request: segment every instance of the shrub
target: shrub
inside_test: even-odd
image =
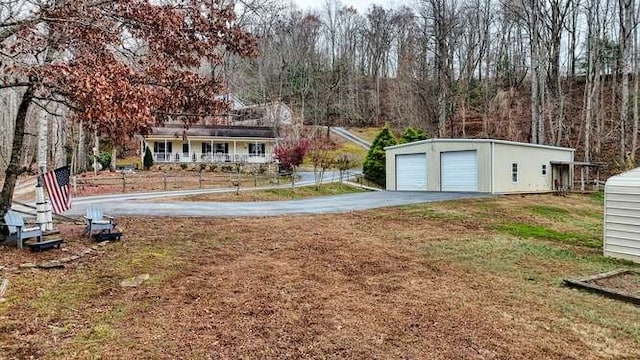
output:
[[[292,187],[294,186],[297,169],[302,163],[309,148],[310,144],[307,138],[302,137],[300,138],[295,138],[291,137],[283,140],[275,146],[273,153],[274,158],[279,162],[279,171],[291,171],[292,177],[291,176],[292,183]]]
[[[386,185],[386,158],[384,148],[388,146],[396,145],[397,142],[391,130],[387,124],[375,138],[370,148],[366,158],[363,164],[363,171],[365,178],[383,187]]]
[[[153,157],[149,148],[150,147],[146,147],[143,161],[143,165],[145,170],[149,170],[154,163],[153,158]]]
[[[428,134],[422,130],[410,127],[404,129],[398,141],[401,144],[414,142],[428,139]]]
[[[223,172],[234,172],[235,170],[234,166],[230,164],[224,164],[220,165],[220,170]]]
[[[107,152],[103,152],[96,156],[96,158],[97,162],[102,165],[102,169],[107,169],[110,167],[111,163],[111,154]]]

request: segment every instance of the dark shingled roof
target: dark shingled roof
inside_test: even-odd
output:
[[[195,125],[186,130],[183,126],[170,125],[163,127],[154,127],[149,135],[154,136],[162,136],[183,137],[183,135],[190,136],[215,137],[246,138],[277,138],[276,130],[272,127],[229,126],[219,126],[221,125],[209,126]]]

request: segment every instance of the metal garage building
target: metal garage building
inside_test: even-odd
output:
[[[604,236],[603,247],[604,255],[614,257],[640,262],[640,168],[637,168],[608,179],[605,186],[604,215]]]
[[[573,177],[574,149],[489,139],[431,139],[411,143],[398,145],[385,148],[386,152],[386,182],[387,190],[402,191],[451,191],[497,193],[516,193],[549,192],[558,187],[571,188]]]

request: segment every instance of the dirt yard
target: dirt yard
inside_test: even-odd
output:
[[[601,202],[595,197],[514,196],[413,206],[347,214],[246,219],[154,218],[119,218],[124,240],[98,247],[60,270],[18,269],[19,264],[69,256],[95,244],[80,237],[80,227],[69,225],[63,229],[68,248],[35,255],[12,248],[0,248],[0,264],[10,282],[5,302],[0,303],[0,358],[155,358],[348,358],[499,359],[636,359],[640,357],[640,308],[560,285],[563,277],[579,277],[622,267],[638,270],[639,266],[603,258],[597,240],[601,235]],[[146,273],[151,278],[137,287],[121,288],[121,280]]]

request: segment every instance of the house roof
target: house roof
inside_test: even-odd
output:
[[[396,145],[391,146],[383,148],[386,150],[405,147],[410,146],[414,146],[419,144],[438,143],[446,143],[444,142],[453,143],[492,143],[535,148],[541,148],[548,149],[561,150],[575,152],[575,149],[546,145],[516,142],[503,140],[491,139],[450,139],[434,138],[420,141]]]
[[[239,109],[245,106],[245,105],[235,94],[231,93],[228,93],[224,94],[220,94],[215,96],[214,99],[217,100],[228,101],[230,105],[230,110],[234,110]]]
[[[248,121],[254,121],[258,124],[265,124],[269,125],[278,124],[292,124],[292,113],[290,108],[283,102],[273,102],[271,103],[246,105],[240,108],[234,109],[230,112],[233,117],[233,122],[235,125],[239,125]]]
[[[154,127],[151,133],[145,137],[185,137],[213,137],[236,138],[277,138],[277,133],[273,127],[238,126],[224,126],[218,125],[212,126],[194,125],[186,129],[182,126],[170,125],[162,127]]]

